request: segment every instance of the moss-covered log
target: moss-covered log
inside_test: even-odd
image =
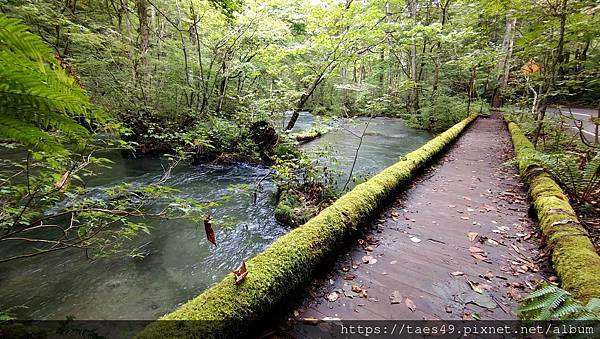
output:
[[[429,161],[451,143],[477,115],[472,115],[457,124],[416,150],[408,154],[395,164],[385,169],[368,181],[357,186],[305,224],[282,236],[267,249],[247,262],[248,275],[243,283],[235,286],[233,276],[230,275],[172,313],[164,316],[162,320],[204,320],[197,322],[158,321],[150,325],[140,334],[138,338],[175,337],[237,337],[250,326],[251,320],[260,319],[291,292],[309,279],[315,267],[339,245],[348,233],[356,229],[376,212],[387,199],[410,179]]]
[[[329,129],[325,128],[317,128],[306,131],[292,134],[291,133],[292,138],[301,143],[303,143],[308,142],[321,136],[329,132]]]
[[[537,164],[531,155],[536,151],[533,145],[527,138],[516,123],[508,121],[508,126],[511,133],[516,157],[521,175],[527,183],[540,226],[546,240],[546,244],[552,251],[552,259],[553,265],[561,280],[562,287],[584,302],[593,297],[600,298],[600,257],[595,250],[586,230],[580,223],[564,192],[548,173]]]

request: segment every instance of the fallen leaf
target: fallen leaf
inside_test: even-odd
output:
[[[470,218],[466,216],[462,216],[464,217],[461,217],[461,219],[465,220],[469,220]]]
[[[483,261],[487,260],[487,257],[478,253],[471,253],[471,256],[475,258],[476,259]]]
[[[311,317],[306,317],[308,318],[303,318],[302,321],[304,324],[311,325],[317,325],[320,321],[320,319]]]
[[[453,276],[460,276],[464,275],[464,272],[458,271],[454,271],[456,272],[449,273]]]
[[[339,294],[335,291],[331,292],[327,297],[327,300],[331,302],[335,302],[339,297]]]
[[[508,294],[510,298],[516,301],[520,300],[521,299],[521,295],[516,288],[515,288],[511,286],[511,287],[508,288]]]
[[[485,253],[485,251],[481,248],[475,246],[471,246],[469,249],[469,252],[472,253]]]
[[[471,312],[469,311],[465,311],[462,318],[464,320],[474,320],[474,319]]]
[[[350,275],[346,275],[342,278],[345,280],[354,280],[355,278],[355,276],[351,274]]]
[[[549,278],[548,276],[548,280],[551,282],[555,282],[558,281],[558,277],[554,276],[550,276]]]
[[[212,218],[209,214],[204,220],[204,225],[206,236],[208,241],[215,245],[216,245],[216,238],[214,230],[213,230],[211,222]]]
[[[344,272],[348,272],[349,271],[349,267],[343,267],[340,269]]]
[[[487,242],[492,245],[496,245],[496,246],[500,244],[496,241],[492,239],[487,239]]]
[[[417,243],[421,242],[421,239],[418,238],[413,236],[414,237],[410,237],[410,240],[415,243]]]
[[[475,241],[476,237],[477,239],[478,233],[476,232],[471,232],[467,233],[467,235],[468,237],[471,242]]]
[[[362,259],[363,263],[368,264],[375,264],[377,261],[377,259],[376,259],[371,256],[367,255],[368,256],[363,256]]]
[[[486,272],[483,276],[486,279],[490,280],[494,278],[495,276],[495,274],[491,271]]]
[[[363,289],[360,286],[356,285],[352,285],[352,291],[356,293],[361,293]]]
[[[233,272],[235,280],[235,284],[237,285],[241,283],[246,277],[248,273],[246,266],[244,261],[242,261],[239,267],[234,271]]]
[[[468,280],[467,281],[472,290],[480,294],[484,293],[483,292],[483,290],[479,284],[479,283]]]
[[[410,310],[414,312],[416,310],[416,306],[413,301],[409,298],[407,298],[406,297],[405,304]]]
[[[403,298],[399,291],[394,291],[390,297],[390,303],[393,304],[397,304],[401,303],[401,302]]]

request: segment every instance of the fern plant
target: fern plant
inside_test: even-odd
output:
[[[519,319],[524,320],[575,320],[596,321],[600,320],[600,299],[596,298],[591,299],[584,305],[577,301],[565,290],[553,285],[546,284],[541,286],[522,299],[521,298],[518,313]]]
[[[569,193],[572,196],[576,198],[580,201],[589,201],[592,197],[594,193],[600,189],[600,152],[590,160],[582,164],[578,157],[562,153],[554,154],[545,154],[537,152],[533,157],[533,160],[548,171]]]
[[[8,18],[4,13],[0,16],[0,139],[6,139],[47,151],[65,151],[64,143],[82,144],[90,135],[89,131],[76,121],[83,119],[98,122],[104,121],[103,114],[94,106],[75,78],[63,68],[48,46],[37,36],[27,31],[27,27],[17,19]]]

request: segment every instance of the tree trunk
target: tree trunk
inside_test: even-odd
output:
[[[549,72],[546,88],[540,102],[541,109],[538,115],[536,131],[535,131],[532,142],[535,148],[536,146],[541,133],[548,103],[548,99],[549,93],[553,90],[556,80],[558,74],[562,74],[562,70],[564,58],[563,54],[564,50],[564,38],[566,25],[568,0],[562,0],[560,16],[560,21],[559,40],[557,44],[556,53]]]
[[[502,45],[502,51],[501,58],[498,63],[497,68],[499,75],[497,79],[497,84],[492,101],[492,107],[497,108],[502,105],[502,94],[508,83],[510,67],[510,61],[512,57],[514,42],[514,30],[516,23],[516,19],[512,19],[507,17],[504,37]]]
[[[417,63],[417,47],[416,40],[413,40],[410,49],[409,55],[411,80],[413,81],[412,98],[411,107],[412,113],[417,113],[419,106],[419,88],[418,84]],[[415,27],[417,24],[417,0],[410,0],[408,4],[410,12],[410,15]]]

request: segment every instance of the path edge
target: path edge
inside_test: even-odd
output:
[[[521,177],[528,187],[528,191],[533,203],[546,246],[551,252],[552,263],[561,281],[561,285],[576,298],[584,302],[592,298],[600,298],[600,257],[596,251],[590,239],[587,231],[580,223],[575,212],[563,191],[550,174],[534,161],[533,155],[536,151],[533,145],[515,122],[505,115],[504,117],[511,135],[516,159]]]
[[[246,265],[249,273],[244,281],[238,285],[234,284],[234,278],[231,274],[176,310],[151,324],[138,334],[136,338],[177,337],[233,337],[238,336],[250,327],[253,321],[262,319],[275,305],[308,280],[316,267],[341,244],[346,235],[357,228],[383,206],[381,205],[418,173],[421,169],[455,141],[460,134],[477,118],[478,114],[472,114],[414,151],[401,158],[398,162],[386,168],[375,176],[351,190],[306,223],[279,238],[269,247],[248,261]]]

